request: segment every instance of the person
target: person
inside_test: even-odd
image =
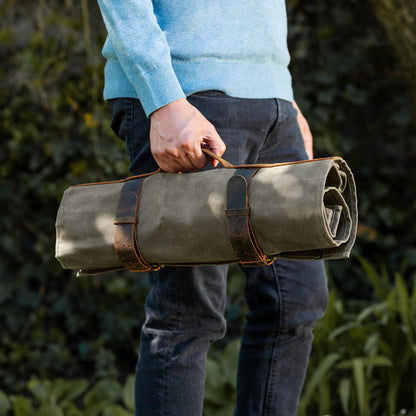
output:
[[[200,147],[205,146],[234,164],[280,162],[302,160],[312,157],[312,138],[306,121],[294,102],[291,77],[288,67],[290,57],[287,46],[287,18],[284,0],[189,0],[185,2],[173,2],[169,0],[98,0],[108,35],[102,51],[106,59],[104,95],[112,115],[112,128],[125,143],[132,174],[151,172],[159,167],[165,172],[190,172],[217,167],[216,160],[211,165]],[[202,413],[207,351],[212,343],[224,336],[226,329],[225,317],[227,265],[220,266],[168,267],[149,274],[150,290],[145,304],[146,318],[141,330],[141,340],[135,380],[135,416],[196,416]],[[235,415],[269,415],[292,416],[296,413],[311,349],[314,323],[323,316],[327,303],[327,282],[323,263],[319,261],[291,261],[278,259],[272,265],[245,268],[245,294],[248,310],[243,329],[239,359]]]

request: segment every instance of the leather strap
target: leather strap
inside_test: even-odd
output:
[[[114,222],[114,248],[119,259],[124,266],[131,271],[138,272],[145,272],[158,269],[160,267],[155,267],[147,262],[142,256],[138,246],[136,233],[138,220],[138,212],[141,190],[143,182],[146,177],[139,178],[126,181],[122,188],[116,215]]]
[[[252,179],[260,168],[243,168],[237,170],[228,182],[227,189],[227,207],[226,212],[229,237],[234,250],[240,260],[241,264],[246,267],[267,265],[271,264],[274,260],[267,257],[262,251],[258,244],[254,235],[250,220],[250,209],[248,201],[250,184]]]

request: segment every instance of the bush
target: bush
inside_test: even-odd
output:
[[[30,394],[26,396],[16,395],[7,396],[0,391],[0,416],[6,416],[10,414],[14,416],[127,416],[133,416],[134,404],[134,379],[132,375],[126,381],[124,385],[113,379],[103,379],[91,387],[85,379],[71,380],[58,379],[51,381],[47,380],[42,381],[32,377],[27,384],[27,388]]]
[[[35,2],[23,1],[1,5],[1,20],[8,23],[0,32],[0,55],[2,62],[0,82],[1,134],[0,170],[2,231],[0,239],[1,256],[0,263],[0,333],[2,341],[0,348],[0,387],[6,391],[22,391],[28,373],[43,377],[117,376],[135,367],[138,329],[143,319],[142,307],[146,290],[142,279],[114,275],[93,279],[75,280],[72,274],[61,270],[54,258],[54,223],[57,209],[63,190],[71,184],[122,177],[126,174],[127,166],[123,148],[109,129],[109,115],[101,96],[103,63],[98,48],[105,36],[97,7],[89,9],[98,25],[88,28],[86,2]]]
[[[364,276],[372,285],[377,296],[374,301],[343,301],[335,291],[331,293],[328,311],[323,320],[319,322],[316,329],[312,355],[304,391],[300,405],[300,415],[327,415],[387,416],[403,414],[416,416],[416,279],[410,291],[400,273],[395,274],[395,284],[391,286],[386,271],[379,272],[366,260],[360,259],[364,272]]]
[[[309,121],[315,137],[316,156],[339,155],[345,158],[355,174],[358,193],[360,223],[355,252],[377,264],[384,264],[391,274],[398,270],[405,276],[412,276],[416,269],[416,235],[412,226],[416,206],[413,194],[416,181],[416,171],[412,168],[416,160],[415,133],[415,116],[412,112],[410,92],[415,85],[409,86],[394,52],[369,3],[350,0],[319,0],[312,3],[300,0],[288,1],[289,29],[289,42],[292,53],[292,70],[296,100]],[[329,269],[340,288],[349,296],[371,296],[371,286],[363,287],[359,277],[360,268],[358,262],[344,261],[328,262]]]

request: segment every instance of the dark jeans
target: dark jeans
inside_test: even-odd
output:
[[[278,259],[272,266],[245,268],[246,280],[245,295],[249,311],[244,324],[238,370],[236,415],[295,416],[303,383],[313,337],[312,331],[315,321],[323,316],[327,305],[327,285],[323,261],[291,261]],[[227,266],[203,267],[167,267],[149,275],[151,287],[146,303],[146,321],[142,328],[140,351],[136,374],[136,416],[199,416],[202,412],[206,356],[210,343],[224,336],[226,330],[225,311]],[[290,102],[272,99],[245,99],[228,97],[221,93],[210,91],[187,97],[214,125],[227,146],[224,158],[233,163],[279,162],[305,159],[306,155],[299,127],[296,120],[296,111]],[[118,136],[125,140],[127,154],[131,162],[130,170],[136,174],[152,171],[157,168],[149,149],[149,123],[137,99],[113,99],[109,104],[113,117],[112,127]]]

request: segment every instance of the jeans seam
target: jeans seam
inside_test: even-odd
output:
[[[264,159],[262,158],[263,152],[268,151],[268,146],[269,138],[274,131],[278,136],[278,132],[281,126],[284,126],[287,120],[287,106],[286,101],[277,98],[275,99],[276,107],[276,119],[272,126],[269,130],[267,134],[266,138],[259,152],[259,160]],[[280,141],[279,139],[277,143]]]
[[[134,125],[134,116],[133,99],[129,97],[126,101],[126,122],[127,126],[125,130],[125,138],[124,136],[126,151],[129,160],[133,160],[135,156],[134,133],[135,128]]]
[[[271,265],[275,279],[276,285],[276,290],[278,294],[279,304],[279,318],[278,329],[276,333],[276,338],[273,347],[272,357],[271,359],[267,383],[264,406],[264,416],[271,415],[273,410],[273,409],[269,404],[274,402],[273,395],[273,387],[275,375],[273,371],[275,364],[278,358],[278,351],[281,329],[282,325],[283,307],[283,301],[277,269],[278,265],[276,262]]]
[[[168,392],[169,388],[168,379],[168,360],[165,359],[165,363],[163,375],[164,375],[164,379],[163,384],[165,391],[163,397],[164,398],[163,403],[163,410],[162,408],[163,415],[168,416],[168,399],[169,395]]]
[[[280,107],[278,101],[278,99],[275,99],[274,102],[276,106],[275,119],[268,131],[266,135],[265,134],[265,139],[259,151],[259,155],[261,155],[263,149],[266,147],[271,134],[277,125],[281,121],[279,120],[280,116]]]
[[[287,108],[288,110],[287,102],[283,102],[285,101],[278,98],[276,99],[279,110],[279,116],[278,125],[282,125],[286,123],[287,117]]]
[[[131,130],[130,132],[132,141],[131,144],[131,149],[133,153],[133,159],[135,158],[137,153],[136,150],[135,130],[135,119],[134,114],[135,116],[134,100],[132,97],[130,100],[130,106]]]

